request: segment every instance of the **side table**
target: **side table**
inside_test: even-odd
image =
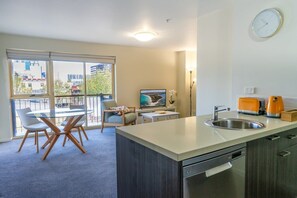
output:
[[[142,123],[144,123],[144,118],[147,118],[152,120],[152,122],[160,121],[165,120],[175,119],[179,118],[179,114],[181,113],[169,111],[162,111],[158,112],[158,111],[156,112],[146,113],[142,113],[143,118]]]

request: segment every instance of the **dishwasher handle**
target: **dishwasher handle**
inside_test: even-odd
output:
[[[229,169],[232,168],[232,164],[229,162],[226,163],[221,165],[207,170],[205,172],[206,177],[210,177],[216,174],[220,173]]]
[[[188,178],[196,175],[203,174],[204,174],[209,177],[213,175],[217,174],[226,170],[232,168],[232,166],[231,162],[245,156],[245,154],[246,148],[244,147],[245,148],[238,149],[232,152],[226,153],[222,155],[216,156],[212,158],[208,159],[204,157],[197,157],[196,159],[196,163],[188,164],[190,165],[183,166],[182,170],[183,178]]]

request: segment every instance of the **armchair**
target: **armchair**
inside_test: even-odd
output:
[[[115,100],[105,100],[104,102],[103,100],[101,105],[102,111],[102,123],[101,132],[103,132],[104,127],[107,126],[112,126],[116,127],[119,126],[123,126],[131,124],[135,124],[136,122],[137,117],[135,111],[135,107],[128,107],[130,110],[130,112],[126,113],[122,110],[115,110],[110,108],[112,107],[116,107],[118,106]],[[118,113],[122,114],[120,115],[116,114]]]

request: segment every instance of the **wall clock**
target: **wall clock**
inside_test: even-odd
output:
[[[276,34],[281,27],[283,22],[283,16],[279,10],[272,8],[271,9],[267,9],[262,11],[258,14],[257,14],[252,23],[252,28],[255,35],[261,38],[267,38],[272,36]]]

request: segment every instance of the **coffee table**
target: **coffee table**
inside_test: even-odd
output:
[[[147,113],[143,113],[141,114],[143,117],[142,123],[144,123],[144,118],[148,118],[149,119],[153,122],[164,120],[175,119],[179,118],[180,113],[176,112],[168,111],[157,111],[155,112]]]

